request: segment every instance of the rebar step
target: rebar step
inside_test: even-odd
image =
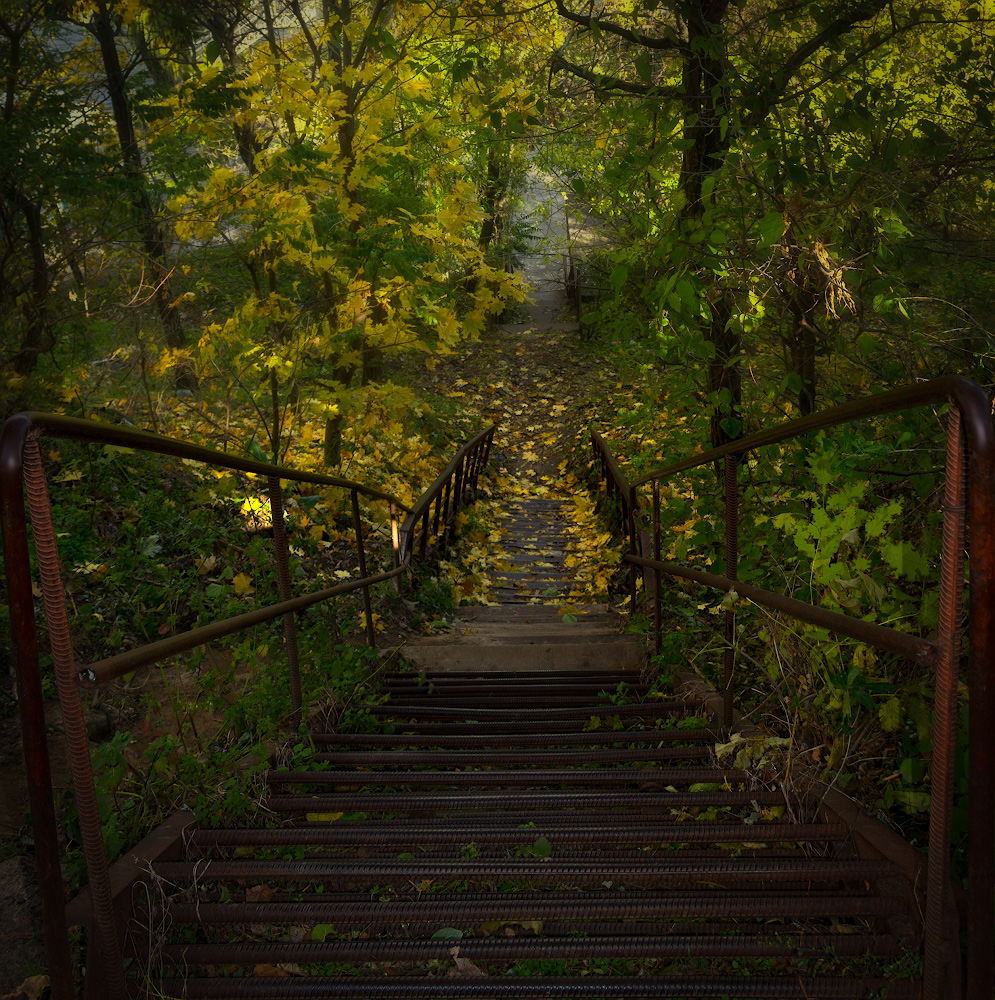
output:
[[[461,609],[446,633],[411,643],[404,650],[413,666],[381,678],[380,699],[358,706],[378,731],[318,733],[306,767],[269,769],[262,809],[274,819],[265,829],[186,829],[181,850],[148,866],[161,892],[151,918],[169,931],[155,950],[141,932],[133,936],[134,968],[154,968],[152,990],[173,997],[341,998],[634,1000],[664,998],[815,998],[914,997],[918,927],[912,891],[895,863],[859,853],[849,825],[822,819],[813,807],[765,777],[720,762],[714,746],[730,739],[703,705],[680,698],[647,673],[641,639],[623,634],[620,618],[605,607],[536,605],[533,596],[572,590],[561,501],[515,503],[501,525],[503,547],[520,553],[493,581],[500,606]]]
[[[573,729],[543,734],[542,720],[559,717],[559,684],[577,684],[568,673],[545,686],[532,674],[527,707],[508,710],[498,732],[467,734],[489,710],[458,711],[435,733],[321,734],[320,770],[270,770],[266,808],[283,820],[274,829],[191,829],[184,841],[185,858],[152,863],[156,884],[170,887],[156,917],[171,931],[154,956],[135,940],[136,967],[155,959],[158,989],[168,997],[558,997],[912,997],[914,981],[890,974],[911,950],[916,932],[902,873],[889,861],[858,856],[848,826],[805,816],[803,804],[745,771],[717,766],[712,743],[726,735],[715,728],[659,729],[646,725],[658,710],[653,685],[635,682],[612,733]],[[395,673],[383,686],[403,698],[417,685],[427,707],[457,688],[463,701],[487,705],[496,688],[513,689],[512,678],[478,674],[461,676]],[[600,718],[598,694],[618,676],[605,673],[588,686],[587,718]]]

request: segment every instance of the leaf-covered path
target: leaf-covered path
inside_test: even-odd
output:
[[[576,323],[570,320],[562,268],[566,224],[551,185],[540,178],[527,189],[529,218],[542,223],[533,251],[520,265],[531,294],[519,317],[530,321],[499,323],[477,343],[436,361],[422,380],[429,389],[499,423],[492,464],[497,474],[489,497],[479,498],[459,555],[444,567],[461,603],[540,603],[560,605],[568,616],[579,603],[604,602],[619,560],[606,533],[598,529],[589,490],[578,479],[581,464],[572,457],[584,452],[577,444],[586,431],[595,402],[620,386],[604,356],[586,349]]]

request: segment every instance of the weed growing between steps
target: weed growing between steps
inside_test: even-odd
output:
[[[188,809],[203,825],[241,825],[273,818],[259,807],[266,790],[262,775],[270,766],[321,768],[325,765],[310,762],[316,750],[303,729],[298,741],[285,742],[291,708],[283,665],[268,658],[264,646],[257,646],[255,658],[242,661],[241,667],[203,672],[198,689],[183,685],[184,677],[165,678],[146,702],[149,714],[136,732],[117,732],[110,741],[94,746],[91,755],[107,854],[112,861],[177,809]],[[376,653],[364,646],[331,643],[321,628],[301,632],[302,657],[301,672],[303,700],[317,713],[340,718],[343,730],[362,731],[362,714],[350,706],[375,697]],[[84,878],[77,820],[71,792],[65,792],[61,807],[65,847],[73,884]],[[174,712],[175,731],[154,735],[164,727],[150,722],[158,707],[154,701],[165,695]]]

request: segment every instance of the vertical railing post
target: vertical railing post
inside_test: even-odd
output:
[[[989,1000],[995,993],[995,920],[991,888],[995,883],[995,742],[990,731],[995,709],[995,589],[995,427],[983,418],[970,423],[970,499],[969,678],[968,725],[969,731],[968,798],[971,806],[968,819],[967,952],[967,1000]],[[985,439],[985,429],[991,436]]]
[[[368,576],[366,564],[364,543],[357,490],[353,489],[351,494],[353,521],[359,562],[360,576],[364,579]],[[368,645],[376,649],[376,642],[369,586],[365,584],[362,589],[364,606],[366,617],[366,626]]]
[[[461,456],[457,464],[454,475],[454,514],[459,512],[462,509],[463,503],[465,456]]]
[[[966,467],[959,409],[952,400],[949,406],[944,496],[938,635],[940,650],[934,687],[934,716],[927,871],[927,893],[924,936],[923,1000],[937,1000],[946,994],[943,959],[956,944],[945,934],[950,854],[956,742],[961,623],[960,614],[964,575],[964,554],[966,515],[965,490]]]
[[[401,563],[400,546],[399,523],[396,505],[392,500],[389,504],[389,513],[392,548],[392,561],[393,569],[397,570]],[[402,580],[403,574],[399,574],[394,577],[395,588],[399,597],[403,597],[403,585]]]
[[[39,574],[41,581],[65,739],[96,927],[92,928],[89,948],[95,945],[101,969],[88,969],[89,975],[101,975],[102,994],[114,1000],[125,1000],[128,993],[122,962],[122,952],[106,855],[76,669],[48,491],[37,438],[33,436],[26,441],[24,475]]]
[[[268,481],[275,554],[278,573],[278,584],[281,601],[289,600],[292,596],[289,569],[289,551],[285,528],[281,486],[279,478],[271,476]],[[302,698],[296,625],[294,615],[291,611],[283,616],[285,651],[287,659],[291,700],[295,723],[300,721]]]
[[[492,426],[487,436],[486,441],[483,463],[485,466],[488,464],[493,442],[495,430],[494,426]]]
[[[662,577],[659,567],[653,570],[654,576],[654,640],[655,654],[660,655],[662,647],[662,597],[661,593]],[[654,478],[652,482],[653,494],[653,559],[657,562],[661,562],[661,513],[660,486],[659,479]]]
[[[455,511],[452,504],[452,480],[450,477],[446,482],[444,494],[443,519],[444,527],[444,541],[448,541],[451,521],[452,522]]]
[[[726,544],[726,575],[729,579],[736,580],[738,571],[738,499],[737,474],[738,456],[726,455],[724,462],[724,479],[726,522],[725,526]],[[727,728],[732,725],[733,699],[733,681],[735,665],[735,611],[729,608],[725,613],[725,639],[723,693],[723,726]]]
[[[636,530],[636,516],[637,504],[635,490],[630,487],[629,495],[626,502],[627,510],[627,526],[629,537],[629,551],[632,556],[638,556],[638,542]],[[630,615],[634,613],[636,600],[638,568],[635,563],[630,563],[630,602],[629,609]]]
[[[472,491],[476,486],[477,460],[478,454],[477,445],[473,447],[470,451],[467,457],[467,468],[466,481],[468,486]]]
[[[430,505],[427,505],[422,520],[421,555],[424,558],[427,552],[429,532]]]
[[[38,659],[38,648],[22,476],[22,463],[24,418],[13,418],[5,429],[0,450],[0,489],[5,565],[11,621],[19,623],[12,635],[15,653],[18,707],[24,739],[24,758],[44,935],[52,1000],[71,1000],[75,995],[66,919],[57,825],[53,801],[51,772],[46,735],[46,723]]]

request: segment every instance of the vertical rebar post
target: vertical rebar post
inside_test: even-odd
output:
[[[471,450],[468,456],[468,467],[467,482],[470,489],[476,489],[477,471],[478,445],[475,445]]]
[[[957,723],[957,712],[961,625],[960,618],[964,573],[966,469],[959,408],[952,401],[949,405],[944,496],[938,639],[940,655],[936,670],[934,701],[934,720],[927,871],[927,895],[924,936],[923,1000],[937,1000],[946,993],[942,957],[950,952],[951,942],[945,940],[947,889],[950,853]]]
[[[486,438],[486,444],[483,462],[484,465],[488,464],[494,437],[495,428],[492,426]]]
[[[734,455],[727,455],[724,460],[724,483],[725,495],[726,575],[729,579],[736,580],[738,571],[738,500],[737,473],[738,457]],[[733,682],[735,663],[735,611],[729,608],[725,613],[725,634],[723,708],[723,726],[727,728],[732,725],[733,699]]]
[[[357,490],[353,489],[351,492],[352,510],[360,573],[361,578],[365,579],[368,575],[366,564],[365,551]],[[366,626],[368,645],[372,648],[376,648],[376,642],[369,585],[364,585],[362,589],[366,621]]]
[[[654,568],[654,638],[655,654],[660,655],[662,647],[662,597],[661,593],[662,577],[659,568]],[[661,562],[661,513],[660,486],[659,479],[654,478],[652,482],[653,498],[653,557],[656,562]]]
[[[629,552],[634,557],[638,556],[638,543],[636,531],[636,514],[637,506],[635,490],[630,488],[629,496],[624,502],[624,507],[626,518],[626,525],[629,537]],[[637,593],[637,581],[638,571],[636,566],[633,562],[630,566],[630,602],[629,609],[630,615],[634,613]]]
[[[452,479],[446,479],[446,498],[443,507],[443,517],[447,525],[455,512],[452,508],[452,504],[450,503],[453,486],[453,482]]]
[[[421,555],[424,558],[427,552],[429,533],[429,526],[430,508],[427,506],[422,519]]]
[[[442,498],[441,494],[435,497],[434,502],[434,508],[432,532],[438,542],[439,534],[440,517],[442,512]],[[443,521],[443,525],[445,525],[445,521]]]
[[[287,601],[292,597],[289,568],[289,551],[284,520],[284,513],[280,481],[278,477],[268,477],[268,482],[276,564],[277,564],[279,593],[282,601]],[[302,705],[302,697],[296,624],[294,615],[291,611],[283,616],[284,638],[294,722],[299,722]]]
[[[462,509],[463,505],[464,473],[464,466],[465,458],[461,457],[457,464],[454,475],[454,515]]]
[[[73,1000],[75,994],[66,920],[57,826],[52,793],[52,784],[40,672],[22,475],[24,418],[12,418],[4,431],[0,453],[0,488],[5,564],[11,621],[19,624],[12,634],[15,653],[18,708],[20,714],[34,850],[52,1000]]]
[[[104,995],[116,1000],[125,1000],[127,991],[122,963],[121,942],[115,916],[112,892],[81,701],[56,541],[46,480],[36,435],[26,441],[24,475],[39,574],[41,581],[62,720],[96,926],[91,932],[97,934],[97,949],[101,959]],[[87,970],[91,976],[98,970]]]

